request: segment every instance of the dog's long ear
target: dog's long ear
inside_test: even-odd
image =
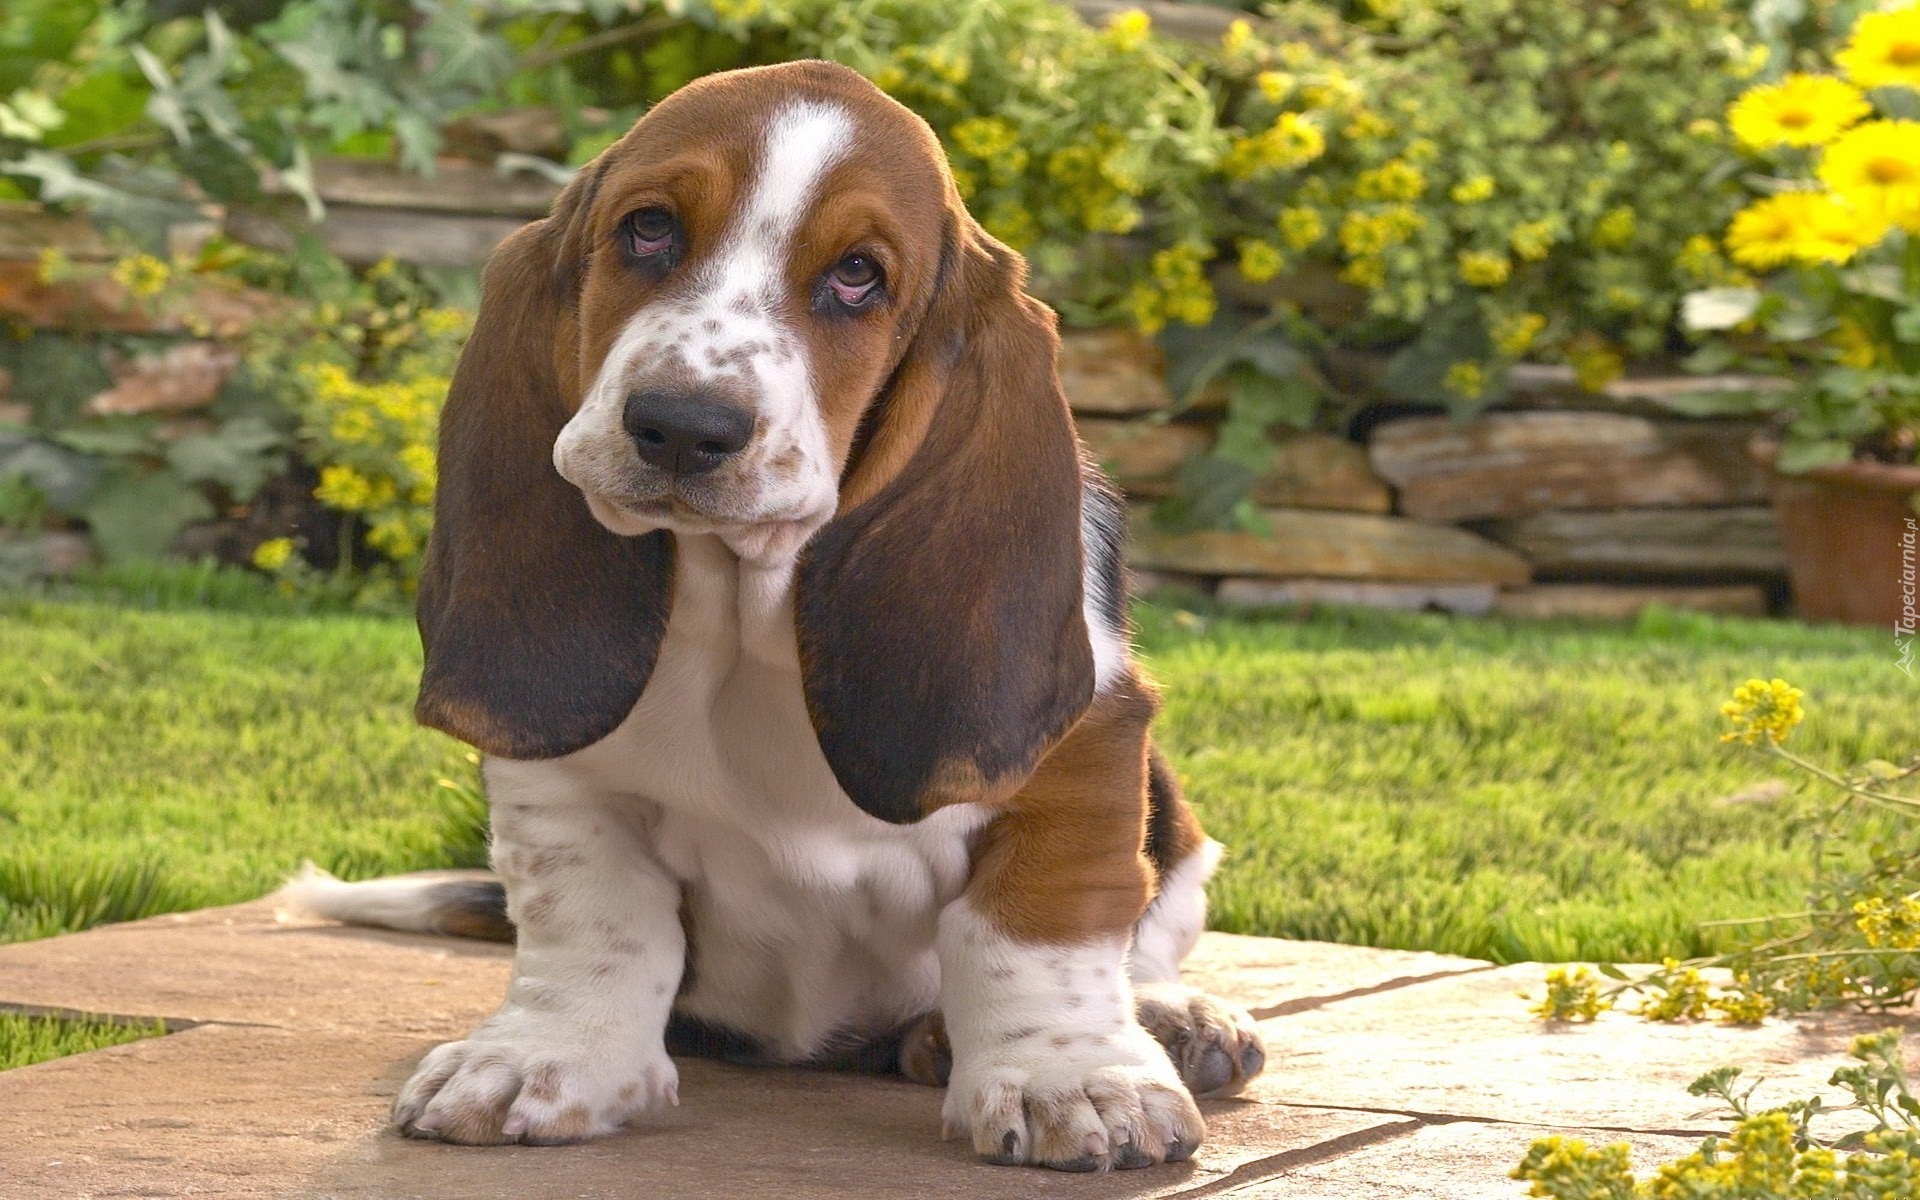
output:
[[[610,733],[638,700],[652,669],[665,628],[671,589],[671,550],[667,534],[619,538],[594,521],[580,493],[558,475],[551,460],[555,438],[572,414],[579,373],[575,305],[589,244],[581,232],[602,164],[588,167],[557,201],[552,215],[509,236],[488,263],[476,326],[461,356],[441,420],[435,523],[419,591],[418,620],[426,656],[416,711],[418,719],[495,755],[543,759],[568,753]]]
[[[949,802],[994,799],[1017,787],[1092,701],[1095,671],[1082,606],[1081,466],[1072,425],[1056,374],[1057,337],[1051,312],[1024,295],[1021,261],[957,211],[949,218],[940,282],[843,481],[841,511],[812,542],[801,565],[797,623],[808,705],[826,758],[843,788],[862,809],[889,822],[910,822]]]

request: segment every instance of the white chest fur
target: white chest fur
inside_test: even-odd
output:
[[[566,772],[567,784],[615,801],[644,829],[653,854],[684,889],[691,985],[676,1004],[681,1011],[757,1035],[782,1056],[809,1058],[841,1033],[879,1033],[935,1006],[939,971],[933,950],[937,913],[965,887],[970,839],[986,815],[972,806],[955,806],[913,825],[894,826],[862,812],[839,787],[818,745],[804,702],[793,623],[790,575],[744,565],[715,536],[677,536],[676,585],[668,628],[653,675],[639,704],[613,735],[577,753],[538,766]]]

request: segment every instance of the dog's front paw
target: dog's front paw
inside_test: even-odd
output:
[[[424,1058],[395,1101],[394,1122],[403,1134],[469,1145],[521,1144],[548,1145],[579,1141],[613,1132],[629,1119],[650,1108],[678,1103],[677,1069],[662,1050],[635,1056],[559,1050],[550,1039],[487,1037],[484,1028],[468,1040],[439,1045]]]
[[[1144,1029],[1130,1023],[1109,1034],[1092,1034],[1069,1026],[1025,1031],[985,1052],[957,1059],[943,1110],[948,1133],[969,1135],[976,1150],[990,1161],[1004,1165],[1031,1164],[1069,1171],[1137,1168],[1189,1158],[1205,1136],[1205,1122],[1165,1052]]]
[[[1229,1096],[1240,1091],[1263,1070],[1266,1057],[1263,1041],[1254,1020],[1243,1009],[1223,1003],[1208,994],[1179,983],[1153,983],[1135,985],[1136,1013],[1141,1024],[1163,1045],[1192,1094],[1201,1098]]]

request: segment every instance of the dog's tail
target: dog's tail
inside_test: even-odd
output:
[[[318,917],[350,924],[409,932],[441,934],[507,942],[514,941],[514,929],[508,918],[503,883],[483,872],[424,872],[360,882],[344,882],[308,862],[271,897],[279,910],[294,915]]]

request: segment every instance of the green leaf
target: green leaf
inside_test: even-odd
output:
[[[197,489],[170,472],[156,472],[139,476],[122,476],[106,483],[87,505],[83,514],[104,560],[109,564],[163,557],[180,531],[193,522],[214,516],[213,507]]]
[[[1630,977],[1617,965],[1610,963],[1595,963],[1594,966],[1596,971],[1603,976],[1617,981],[1628,982]]]
[[[1846,462],[1852,457],[1852,445],[1848,442],[1835,439],[1796,439],[1790,437],[1782,446],[1776,465],[1778,470],[1786,474],[1798,474],[1821,467]]]
[[[226,488],[238,501],[249,501],[283,466],[286,438],[261,417],[239,417],[210,432],[185,435],[167,446],[166,457],[170,465],[187,481],[214,483]]]
[[[0,435],[0,480],[23,480],[33,485],[56,511],[70,515],[77,512],[93,492],[102,473],[99,461],[51,442],[28,436]]]
[[[1681,313],[1683,327],[1696,332],[1717,331],[1731,329],[1752,318],[1760,308],[1762,293],[1756,289],[1745,287],[1719,287],[1690,292],[1682,298]]]

